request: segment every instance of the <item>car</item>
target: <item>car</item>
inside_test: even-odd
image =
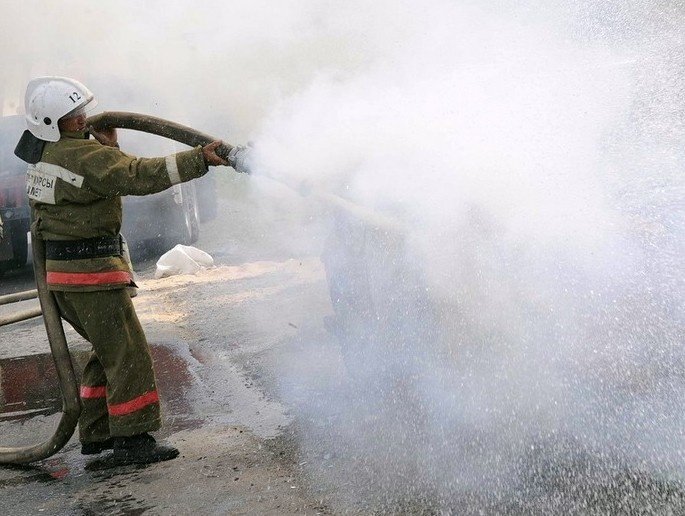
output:
[[[26,126],[22,116],[9,116],[0,118],[0,216],[3,222],[3,237],[0,243],[0,276],[9,270],[20,268],[26,265],[28,257],[28,234],[30,227],[30,212],[26,195],[26,185],[25,181],[26,163],[15,156],[13,150]]]
[[[192,181],[175,185],[168,189],[155,194],[143,196],[128,196],[123,199],[124,215],[122,232],[127,238],[134,257],[147,257],[151,254],[158,254],[166,251],[177,244],[190,245],[198,240],[200,233],[200,223],[215,218],[217,204],[215,178],[211,171],[203,177]],[[184,150],[185,146],[145,134],[135,133],[135,139],[122,142],[122,147],[136,155],[161,156]]]
[[[124,220],[122,232],[127,238],[134,252],[143,252],[146,248],[156,252],[164,251],[176,244],[190,245],[198,240],[200,229],[199,223],[200,219],[196,188],[192,182],[173,186],[168,190],[156,194],[140,197],[131,196],[124,198]]]

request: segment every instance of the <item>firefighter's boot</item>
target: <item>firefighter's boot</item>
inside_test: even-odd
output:
[[[98,454],[106,450],[113,449],[114,443],[113,437],[103,441],[89,442],[82,442],[81,453],[83,455],[91,455]]]
[[[114,437],[112,461],[115,465],[138,464],[146,464],[170,460],[176,458],[179,454],[179,450],[171,445],[157,443],[154,437],[146,433],[124,437]]]

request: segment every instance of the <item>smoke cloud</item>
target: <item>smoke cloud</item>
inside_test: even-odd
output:
[[[672,110],[681,97],[683,62],[676,54],[683,13],[647,3],[626,8],[558,3],[544,11],[535,3],[519,8],[504,3],[433,2],[419,11],[401,3],[397,19],[385,8],[371,37],[381,42],[361,68],[322,70],[306,87],[277,105],[256,137],[261,169],[307,185],[312,192],[332,192],[392,218],[392,229],[374,227],[347,213],[339,214],[323,255],[336,315],[327,322],[341,344],[344,375],[325,374],[311,362],[312,348],[302,354],[312,369],[287,363],[283,390],[300,410],[302,443],[314,479],[351,503],[409,511],[414,505],[436,509],[529,507],[535,483],[571,474],[581,478],[576,496],[564,491],[549,509],[577,506],[598,495],[620,468],[644,468],[655,475],[683,474],[681,435],[683,304],[682,272],[683,216],[681,173],[682,110]]]
[[[87,2],[3,2],[3,109],[20,111],[24,84],[40,73],[78,77],[98,94],[101,108],[137,111],[174,119],[238,143],[254,139],[259,172],[308,192],[310,200],[290,199],[294,206],[312,202],[308,217],[321,221],[322,234],[312,238],[307,252],[322,251],[333,307],[325,335],[304,335],[280,373],[280,390],[297,417],[296,435],[313,484],[354,507],[409,511],[416,507],[532,507],[526,505],[545,481],[585,475],[589,487],[599,472],[633,466],[657,475],[682,477],[685,467],[682,443],[683,367],[683,104],[685,69],[682,34],[685,12],[680,2],[463,1],[322,3],[297,0],[289,2],[144,2],[96,6]],[[347,210],[312,201],[339,195],[364,213],[382,215],[384,224],[372,224]],[[569,505],[562,495],[557,509]]]

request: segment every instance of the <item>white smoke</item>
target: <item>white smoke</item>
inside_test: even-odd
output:
[[[90,2],[2,2],[3,107],[20,109],[25,82],[41,74],[76,76],[96,91],[103,109],[131,110],[170,118],[240,143],[253,138],[261,172],[317,194],[334,194],[392,219],[403,228],[400,236],[366,228],[328,240],[327,257],[344,276],[328,278],[353,297],[359,293],[349,283],[364,282],[368,298],[353,300],[348,333],[341,336],[341,350],[320,350],[325,357],[342,355],[344,366],[327,375],[312,358],[310,339],[282,370],[282,394],[294,405],[302,451],[315,484],[344,498],[411,512],[411,503],[450,507],[455,493],[485,486],[498,496],[530,475],[530,456],[541,445],[588,449],[653,466],[659,472],[685,471],[679,442],[683,328],[683,85],[683,8],[680,2],[400,1],[322,3],[304,0],[260,2],[120,2],[95,6]]]
[[[323,380],[313,364],[309,375],[300,367],[283,382],[301,414],[303,443],[314,477],[346,497],[389,506],[428,496],[440,508],[453,507],[456,492],[489,490],[496,498],[538,473],[528,454],[538,446],[561,446],[545,460],[590,450],[599,469],[618,464],[649,464],[658,472],[684,471],[679,443],[681,417],[672,396],[681,387],[683,318],[676,314],[683,301],[682,266],[672,257],[683,241],[682,202],[679,216],[665,216],[683,183],[669,168],[682,162],[683,130],[669,131],[669,144],[650,134],[656,124],[682,123],[682,111],[664,113],[680,95],[678,88],[661,86],[657,103],[648,97],[655,86],[645,68],[679,84],[685,69],[653,52],[678,45],[677,31],[662,21],[672,12],[644,4],[627,9],[558,3],[543,12],[500,3],[433,2],[419,10],[405,4],[336,13],[337,22],[358,28],[382,11],[381,22],[366,34],[381,41],[361,68],[322,70],[305,89],[283,100],[256,137],[261,169],[295,184],[303,181],[312,192],[333,193],[394,218],[405,228],[401,238],[380,231],[348,229],[329,251],[329,279],[358,302],[336,318],[352,318],[340,338],[348,377]],[[324,449],[338,455],[331,465],[320,459]],[[649,41],[653,48],[638,51],[638,41]],[[301,391],[319,394],[302,400]],[[650,252],[649,244],[661,248],[663,253]],[[637,168],[626,152],[646,168]],[[667,150],[669,161],[656,158]]]

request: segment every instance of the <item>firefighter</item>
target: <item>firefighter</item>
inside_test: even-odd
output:
[[[229,164],[215,153],[220,141],[161,158],[137,158],[119,150],[116,130],[95,131],[86,126],[86,112],[97,104],[93,93],[77,80],[63,77],[38,77],[28,84],[25,103],[28,131],[23,138],[24,155],[32,156],[27,175],[27,189],[33,216],[33,230],[45,241],[47,283],[55,298],[62,317],[92,344],[92,353],[83,373],[80,391],[82,410],[79,422],[79,435],[84,456],[112,449],[110,460],[115,464],[149,463],[173,459],[180,452],[169,444],[159,443],[149,433],[159,429],[161,424],[159,398],[148,344],[127,290],[133,284],[131,268],[124,258],[120,233],[122,221],[122,196],[152,194],[204,175],[210,166]]]

